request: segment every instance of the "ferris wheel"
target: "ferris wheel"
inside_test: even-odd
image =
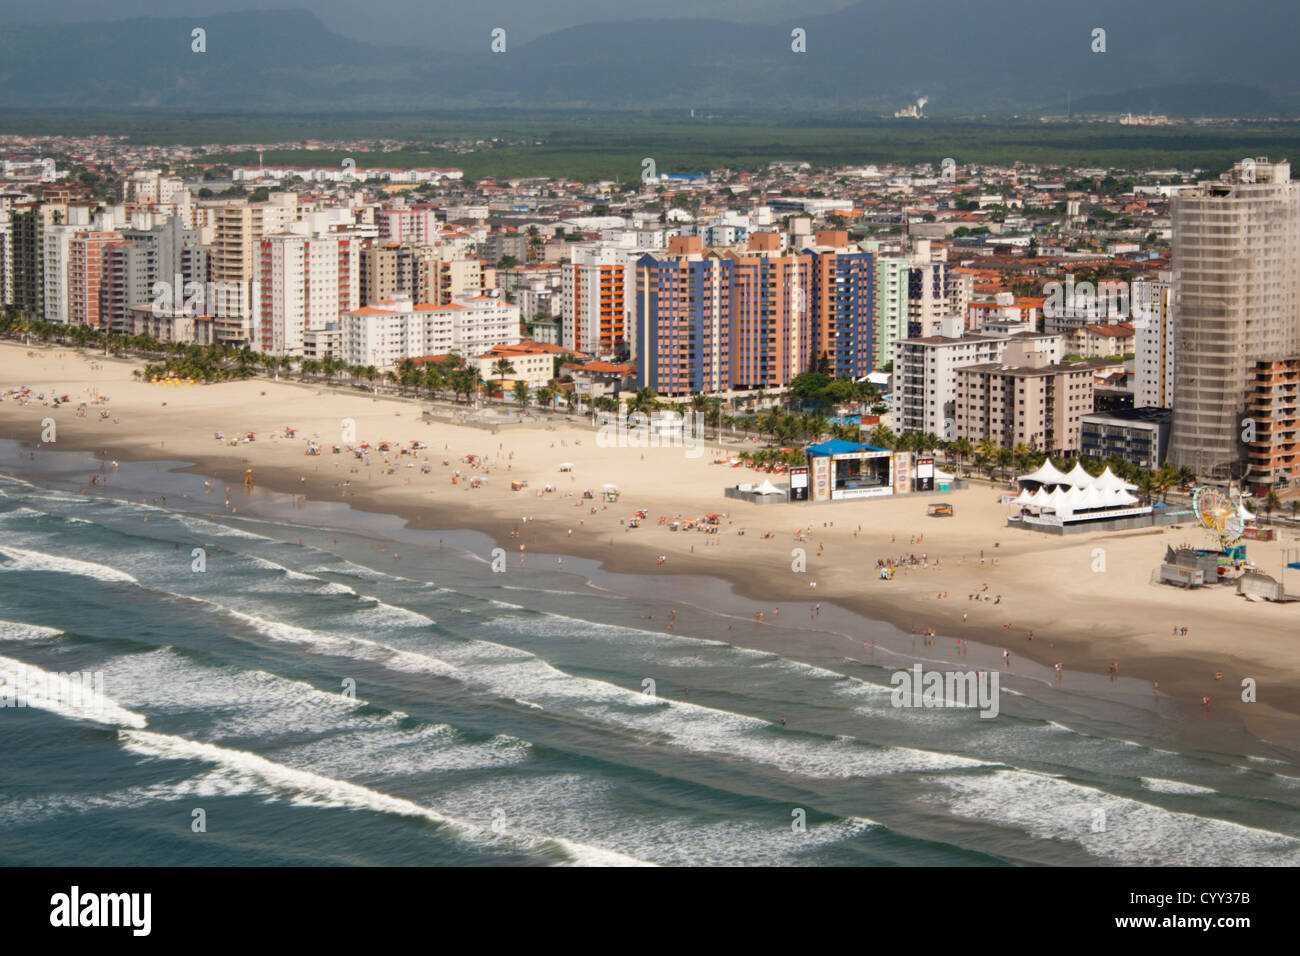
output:
[[[1239,507],[1224,490],[1211,486],[1202,486],[1193,493],[1193,510],[1198,521],[1205,530],[1218,539],[1222,547],[1226,549],[1241,540],[1245,529],[1245,522]]]

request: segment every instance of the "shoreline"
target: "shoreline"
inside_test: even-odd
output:
[[[997,548],[1001,566],[984,565],[955,572],[950,561],[923,591],[918,583],[928,573],[899,571],[893,582],[879,582],[872,563],[858,558],[831,571],[813,567],[812,546],[820,542],[835,548],[842,544],[844,526],[855,518],[888,517],[889,501],[854,506],[803,507],[786,504],[759,506],[722,498],[721,489],[733,476],[714,466],[708,475],[717,492],[712,508],[725,508],[729,517],[718,535],[627,532],[612,520],[617,513],[628,514],[651,495],[629,489],[627,479],[619,478],[624,500],[593,517],[584,506],[579,514],[601,530],[573,525],[573,512],[558,515],[541,509],[558,503],[555,498],[537,499],[528,491],[501,502],[474,490],[473,507],[440,498],[450,486],[439,485],[431,491],[432,500],[401,500],[391,487],[374,482],[373,468],[365,481],[357,477],[345,497],[339,492],[338,465],[349,463],[328,453],[329,442],[320,458],[295,459],[268,460],[267,447],[283,449],[289,440],[243,445],[213,454],[206,427],[195,422],[178,435],[174,426],[146,422],[143,434],[114,428],[91,430],[104,424],[90,419],[73,419],[70,412],[56,415],[60,432],[55,448],[138,462],[183,460],[189,464],[170,470],[213,477],[236,488],[232,500],[245,493],[238,485],[246,467],[254,466],[258,486],[307,500],[345,503],[357,511],[397,516],[411,529],[429,531],[469,530],[485,534],[510,555],[522,541],[530,551],[594,560],[603,572],[614,574],[704,575],[728,582],[735,593],[753,601],[755,606],[833,604],[872,620],[884,622],[906,633],[934,627],[941,642],[958,639],[1010,650],[1013,661],[1024,658],[1047,667],[1060,660],[1066,670],[1105,676],[1110,661],[1120,660],[1120,677],[1160,682],[1160,697],[1172,697],[1185,709],[1198,710],[1201,695],[1214,693],[1211,716],[1267,744],[1300,751],[1300,667],[1279,659],[1269,676],[1257,647],[1242,647],[1240,652],[1209,654],[1188,639],[1167,638],[1158,650],[1151,636],[1138,637],[1139,621],[1126,618],[1118,600],[1092,614],[1085,627],[1078,615],[1088,613],[1088,595],[1073,595],[1064,581],[1050,603],[1025,609],[1016,590],[1025,584],[1008,573],[1008,566],[1028,555],[1030,564],[1044,565],[1052,544],[1088,552],[1100,541],[1108,552],[1130,547],[1153,552],[1172,532],[1160,529],[1077,536],[1081,540],[1068,542],[1025,539],[1026,533],[1000,527],[983,533],[994,540],[1021,536],[1011,547]],[[129,383],[149,397],[204,396],[197,406],[208,405],[207,398],[239,387],[250,398],[293,384],[296,401],[358,409],[355,415],[396,407],[398,417],[419,411],[420,405],[287,383],[258,380],[244,383],[165,391],[143,383]],[[591,436],[592,432],[555,423],[504,434],[440,423],[420,426],[474,448],[534,439],[533,445],[571,435]],[[816,532],[798,545],[808,550],[809,574],[792,577],[788,566],[790,550],[774,542],[760,558],[758,525],[785,526],[806,520]],[[34,447],[40,419],[52,413],[42,405],[23,407],[0,401],[0,427],[12,438]],[[962,601],[956,587],[969,587],[980,577],[988,577],[991,591],[1007,595],[1006,603],[993,613],[993,602]],[[1240,676],[1258,675],[1261,701],[1247,706],[1237,700]],[[906,544],[896,539],[885,545],[882,533],[878,547],[894,554],[924,553],[931,543]],[[61,361],[77,372],[98,358],[67,350]],[[755,532],[740,549],[731,547],[736,523]],[[991,494],[987,489],[973,488],[953,495],[973,502]],[[1181,619],[1199,627],[1208,617],[1184,606]],[[509,504],[517,515],[530,514],[518,540],[510,535],[522,524],[503,509]],[[709,538],[727,538],[727,546],[686,550],[685,545],[703,545]],[[942,533],[950,527],[934,523],[923,526],[926,538]],[[0,359],[14,359],[22,346],[0,347]],[[564,444],[551,455],[577,458],[579,451]],[[461,450],[435,451],[431,446],[428,457],[457,456]],[[994,623],[1013,614],[1018,621],[1009,630]],[[115,394],[127,385],[122,374],[109,386]],[[300,421],[303,409],[274,412]],[[1183,595],[1167,591],[1181,602],[1203,596],[1199,592]],[[139,401],[124,414],[133,418],[145,407]],[[948,588],[949,600],[935,600],[938,587]],[[134,366],[121,360],[113,370],[119,373]],[[1226,679],[1215,687],[1213,672],[1223,671]],[[807,590],[806,581],[816,574],[817,590]],[[510,481],[498,470],[493,478],[499,485]],[[660,504],[650,514],[673,512]],[[773,536],[794,544],[783,530]],[[1260,608],[1240,603],[1247,615]],[[323,464],[335,464],[334,472],[321,472]],[[656,555],[668,555],[664,566],[658,566]],[[269,421],[264,408],[252,414]],[[435,480],[446,473],[434,465]],[[934,546],[952,555],[946,543]],[[772,561],[771,546],[777,547],[779,556]],[[699,507],[700,501],[689,501],[687,507]],[[744,550],[734,561],[732,550]],[[5,375],[5,389],[14,376]],[[703,513],[679,508],[685,514]],[[962,622],[963,613],[975,619]]]

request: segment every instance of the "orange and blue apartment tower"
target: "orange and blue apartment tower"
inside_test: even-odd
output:
[[[875,338],[875,255],[849,243],[847,230],[818,231],[814,245],[804,251],[812,257],[813,275],[812,315],[814,346],[812,369],[837,377],[861,378],[873,370]]]
[[[666,395],[783,387],[813,363],[812,285],[813,261],[810,255],[781,254],[777,233],[752,234],[747,252],[735,256],[702,251],[699,237],[679,237],[670,241],[668,257],[646,255],[637,262],[638,366],[640,383]]]
[[[730,390],[730,262],[715,253],[703,253],[700,237],[674,237],[669,240],[668,256],[658,258],[647,252],[636,263],[636,313],[639,320],[638,381],[662,395],[677,396]]]
[[[774,233],[757,233],[750,236],[748,253],[731,259],[731,388],[736,389],[784,388],[797,375],[810,369],[813,363],[813,331],[811,319],[813,293],[812,255],[779,254],[779,236]]]

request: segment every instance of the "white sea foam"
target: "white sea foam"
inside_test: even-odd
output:
[[[368,628],[378,629],[425,627],[434,625],[435,621],[423,614],[400,606],[388,604],[375,597],[368,595],[359,595],[361,600],[376,602],[373,606],[361,609],[357,613],[364,617]]]
[[[387,727],[334,733],[320,740],[294,748],[286,753],[284,759],[298,766],[308,766],[319,772],[348,778],[380,772],[384,778],[442,772],[506,768],[518,765],[530,759],[533,745],[517,737],[502,734],[485,741],[472,741],[450,725],[440,724],[398,728],[396,719],[382,721]]]
[[[694,704],[650,697],[635,690],[592,679],[575,677],[520,649],[479,640],[439,648],[439,654],[460,669],[470,683],[486,685],[509,699],[537,702],[548,711],[563,709],[580,714],[596,722],[637,730],[646,735],[648,743],[680,747],[689,751],[750,760],[796,774],[817,777],[872,776],[897,772],[983,766],[982,760],[902,747],[875,747],[847,737],[828,738],[781,734],[773,722]]]
[[[605,779],[578,774],[498,776],[491,788],[469,783],[440,793],[439,803],[460,818],[479,820],[495,819],[538,832],[562,832],[571,839],[616,847],[620,852],[662,865],[798,865],[808,855],[871,830],[881,828],[881,824],[859,816],[819,822],[809,821],[802,832],[794,832],[790,808],[779,811],[770,821],[695,819],[691,813],[667,815],[630,813],[618,786]]]
[[[248,531],[229,525],[176,512],[175,516],[179,522],[191,532],[205,536],[228,537],[244,540],[261,541],[274,541],[275,539]]]
[[[0,547],[0,553],[11,560],[0,564],[0,571],[48,571],[93,578],[101,581],[138,584],[138,580],[131,575],[107,565],[4,545]]]
[[[944,804],[957,816],[1007,827],[1016,827],[1040,839],[1073,841],[1093,856],[1128,865],[1203,865],[1209,863],[1222,866],[1274,865],[1300,865],[1300,841],[1290,836],[1209,817],[1173,811],[1060,779],[1018,770],[1001,770],[988,774],[956,774],[926,778],[935,788],[923,799]]]
[[[124,748],[139,755],[159,759],[190,760],[213,764],[253,784],[260,791],[286,796],[299,806],[343,808],[384,813],[428,822],[459,838],[481,844],[516,845],[530,851],[561,850],[571,863],[590,865],[637,865],[641,862],[611,850],[588,846],[561,839],[514,833],[497,834],[488,829],[449,817],[432,808],[355,784],[306,770],[297,769],[251,753],[164,734],[133,730],[118,732]]]
[[[1218,792],[1212,788],[1169,779],[1148,777],[1142,777],[1141,782],[1143,787],[1154,792],[1177,794],[1212,794]]]
[[[147,652],[117,656],[103,665],[106,684],[111,684],[118,699],[134,706],[146,707],[156,718],[201,713],[208,723],[202,733],[217,739],[225,737],[263,737],[283,733],[323,733],[342,727],[375,727],[394,724],[399,718],[393,715],[360,715],[355,712],[366,703],[340,692],[319,690],[312,685],[259,670],[243,671],[198,664],[167,647]]]
[[[366,702],[339,691],[321,690],[311,684],[259,670],[243,671],[198,664],[167,647],[154,651],[117,657],[105,665],[105,675],[120,701],[147,705],[156,725],[163,718],[200,714],[204,721],[202,729],[186,733],[191,738],[217,742],[232,738],[265,740],[280,735],[321,734],[321,739],[292,748],[293,764],[347,777],[381,771],[385,776],[509,766],[528,758],[530,746],[520,739],[501,735],[485,742],[470,740],[449,725],[407,724],[407,714],[375,712],[364,707]]]
[[[324,595],[347,595],[357,597],[361,596],[353,588],[334,582],[326,582],[323,586],[317,589],[317,593]]]
[[[4,620],[0,620],[0,640],[18,641],[39,639],[53,637],[63,633],[60,629],[44,626]]]
[[[319,582],[319,578],[292,569],[286,566],[255,555],[245,554],[241,556],[246,560],[261,568],[278,572],[287,580],[300,581]]]
[[[258,632],[273,640],[306,646],[317,652],[335,656],[343,656],[381,664],[395,670],[414,673],[422,673],[446,677],[463,677],[456,667],[433,656],[404,650],[369,639],[325,633],[294,625],[270,620],[214,604],[226,613],[248,624]]]
[[[62,673],[50,672],[14,659],[0,656],[0,678],[7,697],[25,700],[27,707],[39,709],[72,719],[87,720],[111,726],[142,728],[148,723],[143,715],[123,708],[116,701],[101,693],[92,685],[80,680],[74,682]],[[36,689],[36,694],[28,693],[28,689]]]

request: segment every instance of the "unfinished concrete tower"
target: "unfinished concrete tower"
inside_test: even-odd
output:
[[[1253,363],[1261,359],[1294,355],[1300,350],[1300,185],[1290,181],[1290,163],[1248,159],[1238,163],[1217,182],[1207,182],[1173,199],[1173,290],[1178,320],[1175,333],[1174,416],[1167,459],[1191,467],[1204,477],[1228,478],[1242,474],[1247,390]]]

